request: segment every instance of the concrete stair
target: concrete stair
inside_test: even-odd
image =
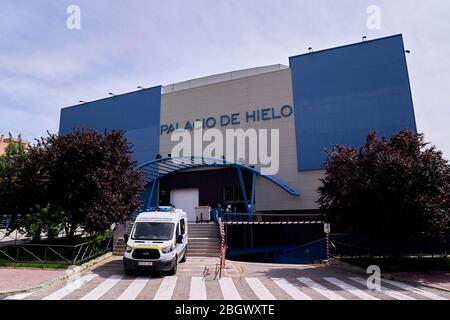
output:
[[[119,256],[123,255],[124,252],[126,248],[126,246],[125,242],[123,238],[119,238],[116,243],[113,250],[113,255]]]
[[[219,257],[220,249],[220,245],[219,232],[217,224],[209,223],[201,223],[197,224],[191,223],[193,224],[188,224],[188,256],[193,257]]]
[[[122,256],[126,248],[126,244],[124,240],[123,235],[120,235],[113,249],[113,255],[120,256]],[[133,223],[129,223],[127,229],[125,233],[129,235],[130,235],[131,230],[133,225]]]

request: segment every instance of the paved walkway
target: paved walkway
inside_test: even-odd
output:
[[[431,285],[446,289],[450,291],[450,272],[426,272],[428,273],[422,272],[403,272],[401,273],[391,273],[395,278],[406,281],[410,281],[417,282],[421,283],[425,285]]]
[[[368,289],[363,275],[343,270],[337,267],[320,265],[280,265],[253,263],[228,262],[221,280],[214,280],[215,265],[219,260],[214,258],[190,258],[186,263],[180,264],[176,276],[167,276],[147,274],[136,276],[124,276],[121,259],[116,257],[94,269],[83,273],[79,277],[37,291],[8,297],[8,299],[53,300],[123,300],[150,300],[154,299],[173,300],[203,300],[207,299],[222,300],[271,300],[275,299],[286,300],[361,300],[382,300],[386,299],[399,300],[446,300],[450,298],[450,292],[422,287],[413,286],[395,281],[383,280],[381,290],[377,291]]]
[[[56,278],[65,273],[65,270],[46,269],[12,268],[6,268],[0,267],[0,292],[3,292],[15,290],[21,290],[37,286],[51,280]]]

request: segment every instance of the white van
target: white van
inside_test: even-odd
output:
[[[187,225],[187,214],[183,210],[170,207],[159,207],[155,211],[147,212],[143,212],[138,215],[132,228],[130,235],[125,234],[124,238],[127,245],[124,253],[123,262],[125,274],[138,270],[144,270],[167,271],[172,275],[176,274],[178,262],[185,262],[187,255],[188,234]]]

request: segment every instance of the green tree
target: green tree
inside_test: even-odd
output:
[[[43,232],[54,234],[61,228],[69,238],[73,238],[76,231],[79,227],[88,233],[104,232],[114,223],[122,222],[128,220],[133,212],[140,207],[139,195],[143,190],[142,174],[131,157],[131,147],[122,131],[114,131],[101,134],[95,131],[84,129],[61,135],[50,134],[46,137],[39,140],[36,145],[29,150],[27,159],[20,176],[22,191],[28,196],[22,212],[27,212],[21,223],[27,231],[34,233]]]
[[[326,212],[330,220],[341,224],[351,229],[354,233],[367,235],[375,243],[385,243],[394,255],[401,255],[408,245],[416,243],[420,240],[441,238],[448,232],[450,219],[450,167],[447,160],[442,157],[442,153],[424,141],[424,135],[409,131],[401,131],[389,139],[378,138],[374,132],[368,135],[365,145],[358,149],[340,145],[333,148],[325,165],[325,177],[320,181],[324,184],[319,189],[320,197],[318,201],[322,210]]]
[[[10,135],[11,141],[5,150],[5,154],[0,157],[0,214],[9,215],[16,217],[19,212],[20,208],[18,204],[22,201],[22,194],[20,191],[20,185],[18,182],[18,177],[24,165],[26,157],[26,146],[21,142],[21,138],[15,139]]]

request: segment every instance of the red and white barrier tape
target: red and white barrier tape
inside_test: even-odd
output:
[[[227,248],[225,241],[225,235],[224,224],[222,223],[219,224],[220,228],[220,235],[221,239],[220,252],[220,260],[219,279],[221,279],[222,271],[222,270],[225,266],[226,246]]]
[[[269,225],[274,224],[278,225],[293,224],[322,224],[325,222],[323,221],[227,221],[222,223],[225,224],[234,225],[232,224],[241,225],[246,225],[250,224],[255,225]]]

